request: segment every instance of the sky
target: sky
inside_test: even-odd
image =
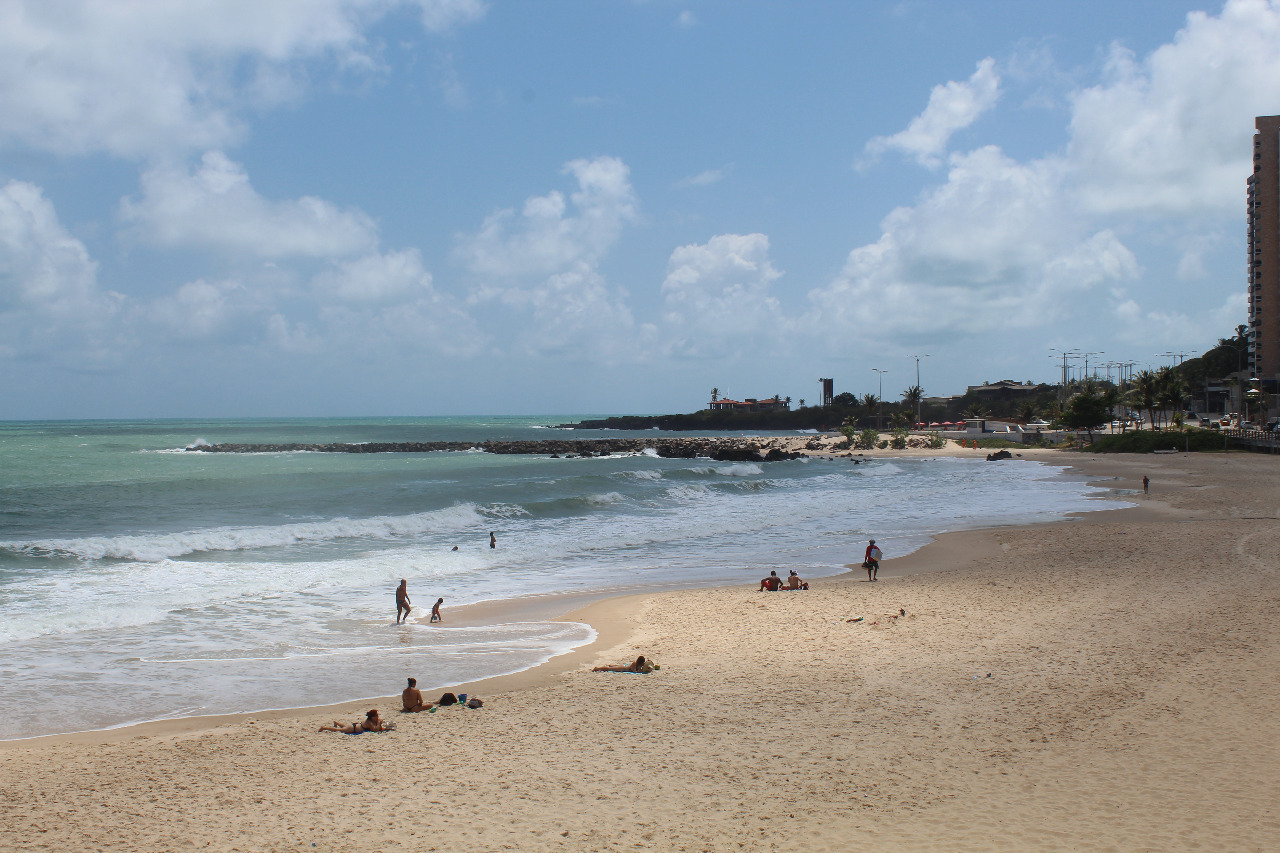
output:
[[[0,0],[0,419],[676,413],[704,408],[710,396],[820,398],[819,377],[833,377],[836,391],[896,398],[917,379],[931,397],[995,379],[1056,381],[1062,349],[1093,353],[1091,363],[1169,364],[1168,352],[1200,353],[1247,319],[1244,208],[1255,116],[1280,114],[1280,0],[1231,0],[1224,5],[1160,0],[823,2],[760,0],[183,0]]]

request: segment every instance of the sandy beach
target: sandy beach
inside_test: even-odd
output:
[[[870,845],[889,850],[1268,850],[1280,835],[1279,633],[1275,616],[1280,599],[1280,458],[1258,455],[1095,456],[1028,450],[1023,455],[1075,466],[1095,481],[1133,490],[1149,474],[1153,491],[1134,508],[1093,513],[1069,522],[948,534],[907,558],[886,558],[877,584],[857,570],[797,593],[757,593],[755,584],[624,597],[590,604],[566,618],[588,622],[601,633],[597,642],[528,672],[458,688],[485,698],[484,709],[391,716],[398,731],[354,737],[316,733],[321,723],[359,718],[366,707],[398,710],[398,699],[324,709],[165,722],[122,730],[0,743],[0,790],[9,806],[0,825],[0,850],[521,850],[836,851]],[[663,665],[651,676],[588,672],[592,664],[625,662],[640,652]]]

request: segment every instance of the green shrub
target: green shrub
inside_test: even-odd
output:
[[[877,430],[868,428],[861,431],[857,440],[857,447],[864,449],[871,449],[877,446],[879,439],[879,434]]]
[[[946,445],[946,441],[939,432],[928,433],[928,447],[931,449],[943,449]]]
[[[879,449],[884,449],[888,448],[889,444],[889,440],[881,440],[876,443],[875,447]]]
[[[1139,430],[1120,434],[1101,437],[1088,448],[1095,452],[1112,452],[1149,453],[1155,450],[1199,451],[1222,450],[1224,446],[1224,437],[1220,432],[1206,429],[1190,429],[1182,432],[1165,432],[1146,430]]]
[[[999,438],[983,438],[977,440],[977,445],[983,449],[1002,449],[1019,448],[1023,446],[1022,444],[1005,439]]]
[[[890,447],[899,450],[906,449],[908,437],[908,430],[903,428],[893,430],[890,442]]]

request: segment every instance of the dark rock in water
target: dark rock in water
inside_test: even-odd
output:
[[[996,461],[1001,460],[1010,459],[1014,456],[1009,450],[999,450],[999,451],[986,455],[986,461]]]
[[[755,440],[736,437],[681,437],[677,438],[644,438],[572,440],[457,442],[396,442],[301,444],[203,444],[185,448],[190,452],[221,453],[268,453],[291,452],[344,453],[413,453],[481,451],[498,454],[546,455],[556,458],[605,457],[617,454],[635,454],[650,450],[660,457],[685,459],[708,458],[720,461],[778,461],[805,457],[803,453],[771,448],[764,452]]]

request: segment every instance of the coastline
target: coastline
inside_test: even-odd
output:
[[[516,621],[544,621],[585,624],[595,632],[595,639],[534,666],[511,673],[442,685],[429,690],[463,692],[479,696],[545,687],[556,678],[581,669],[588,661],[598,662],[605,651],[625,646],[638,629],[636,622],[640,604],[651,597],[676,594],[692,589],[731,590],[743,585],[671,582],[656,590],[603,589],[592,592],[557,593],[480,602],[451,609],[449,627],[466,627]],[[286,721],[319,715],[358,716],[371,704],[398,708],[398,693],[316,705],[150,720],[101,729],[31,736],[0,741],[0,751],[46,745],[111,743],[138,737],[188,736],[256,721]],[[1134,513],[1138,506],[1072,514],[1070,519],[947,531],[934,535],[930,542],[904,556],[882,560],[881,574],[886,580],[916,574],[959,569],[994,553],[992,537],[1002,530],[1073,523],[1113,513]],[[868,455],[882,459],[949,456],[984,457],[987,450],[963,448],[951,441],[945,449],[872,450],[848,452],[831,449],[842,439],[826,435],[823,449],[803,448],[814,436],[761,438],[764,450],[775,448],[819,458]],[[1027,459],[1066,467],[1065,475],[1078,466],[1062,459],[1059,451],[1029,448],[1024,452]],[[848,572],[821,577],[821,584],[844,584],[864,581],[859,565],[850,562]],[[1123,487],[1128,489],[1142,486],[1138,480]],[[1084,480],[1094,486],[1103,484],[1086,476]]]
[[[309,709],[184,732],[137,731],[109,742],[23,741],[0,751],[0,790],[36,801],[0,830],[0,846],[44,851],[82,843],[102,850],[224,848],[378,850],[398,841],[421,847],[536,850],[844,850],[863,842],[894,850],[1265,849],[1278,828],[1280,722],[1274,720],[1280,643],[1272,628],[1280,581],[1274,562],[1280,463],[1268,456],[1086,457],[1067,464],[1091,480],[1124,487],[1149,472],[1154,492],[1137,507],[1088,513],[1078,520],[944,534],[908,557],[885,561],[880,584],[841,574],[803,595],[772,595],[734,586],[632,596],[592,604],[575,614],[600,632],[595,642],[532,670],[470,689],[487,699],[485,709],[399,716],[397,733],[352,738],[314,733],[331,712]],[[651,676],[589,674],[588,663],[624,660],[639,652],[654,656],[664,668]],[[1219,556],[1212,572],[1187,557],[1207,541]]]

